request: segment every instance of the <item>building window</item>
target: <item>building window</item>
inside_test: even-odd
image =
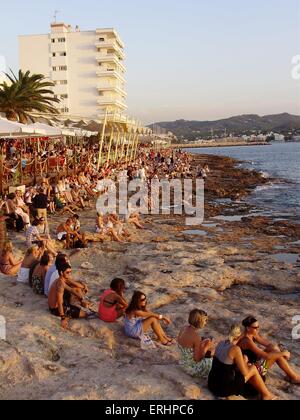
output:
[[[56,57],[56,53],[52,53],[52,56],[55,57]]]
[[[57,41],[55,39],[51,39],[51,42],[54,43]]]
[[[64,94],[59,97],[62,99],[68,99],[68,94]]]
[[[59,70],[62,71],[67,71],[67,66],[59,66]]]
[[[62,52],[58,54],[61,56],[65,56],[68,54],[66,52]]]
[[[54,84],[57,85],[67,85],[68,83],[68,81],[66,80],[62,80],[58,81],[54,81]]]
[[[54,71],[57,71],[57,67],[52,67],[53,72]]]
[[[104,92],[103,91],[99,91],[99,96],[104,96]]]
[[[65,107],[63,108],[61,108],[61,112],[64,113],[68,113],[69,112],[69,108]]]
[[[65,43],[66,41],[66,39],[64,38],[58,38],[58,42],[61,43]]]
[[[99,42],[105,42],[105,38],[99,38]]]

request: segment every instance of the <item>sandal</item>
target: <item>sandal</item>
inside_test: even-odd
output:
[[[171,341],[167,341],[166,343],[159,343],[162,345],[166,347],[171,347],[172,345]]]

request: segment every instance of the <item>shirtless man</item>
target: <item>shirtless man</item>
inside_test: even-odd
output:
[[[63,329],[67,329],[69,319],[82,319],[87,318],[87,313],[83,311],[80,307],[84,308],[88,308],[88,303],[84,301],[85,293],[86,289],[78,287],[81,286],[72,280],[72,271],[71,266],[67,263],[61,265],[59,272],[59,277],[53,284],[50,290],[48,299],[49,309],[51,314],[61,318],[61,325]],[[75,302],[79,306],[75,306]]]
[[[71,240],[74,240],[74,242],[78,241],[82,241],[82,237],[81,236],[74,228],[74,224],[72,218],[70,218],[64,223],[62,223],[58,226],[57,231],[57,237],[59,241],[66,241],[66,248],[69,249],[71,244]]]

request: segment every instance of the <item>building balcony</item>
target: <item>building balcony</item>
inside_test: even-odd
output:
[[[126,69],[126,68],[120,60],[119,60],[117,55],[115,54],[107,54],[97,53],[96,56],[96,60],[100,63],[113,63],[117,66],[119,66],[125,73]]]
[[[99,41],[97,42],[96,43],[96,47],[99,48],[107,49],[115,51],[115,52],[119,58],[119,59],[124,60],[125,60],[126,56],[122,49],[119,46],[115,41],[105,41],[103,42]]]
[[[108,35],[113,35],[114,38],[113,39],[119,44],[121,48],[123,48],[125,47],[124,44],[120,38],[117,32],[112,28],[109,28],[105,29],[97,29],[96,32],[99,37],[103,36],[105,37]]]
[[[99,77],[114,78],[119,80],[125,83],[125,79],[124,77],[121,73],[116,70],[108,70],[110,69],[102,70],[104,69],[99,69],[97,72],[97,76]]]
[[[99,98],[97,101],[98,105],[99,105],[102,107],[114,107],[120,109],[125,110],[128,108],[126,104],[123,102],[116,99],[111,98],[107,98],[103,97],[104,98]]]
[[[97,87],[99,91],[110,92],[114,92],[121,95],[126,97],[127,96],[127,92],[122,88],[118,86],[106,85],[107,84],[103,85],[99,84],[98,85]]]

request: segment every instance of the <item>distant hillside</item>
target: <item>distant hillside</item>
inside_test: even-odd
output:
[[[226,130],[228,134],[240,135],[245,134],[251,134],[253,131],[266,133],[271,131],[283,133],[292,130],[296,130],[300,129],[300,116],[296,116],[286,113],[282,114],[263,116],[248,114],[215,121],[193,121],[179,120],[172,122],[158,122],[157,125],[174,133],[179,138],[182,136],[190,140],[194,140],[199,137],[209,137],[213,129],[214,136],[223,136]]]

